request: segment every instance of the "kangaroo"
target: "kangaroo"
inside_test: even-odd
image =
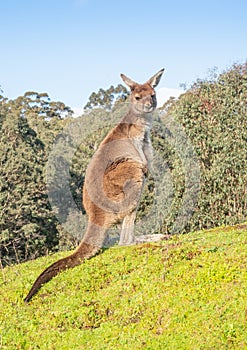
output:
[[[119,245],[135,244],[134,229],[134,223],[146,176],[152,160],[152,147],[150,137],[150,132],[152,121],[152,113],[157,106],[155,88],[158,84],[164,71],[162,68],[144,84],[139,84],[122,74],[121,77],[124,83],[131,89],[129,110],[123,118],[108,134],[101,143],[98,149],[90,161],[86,171],[83,189],[83,202],[88,218],[87,229],[79,246],[72,254],[55,262],[43,271],[36,280],[24,301],[28,303],[42,286],[63,270],[77,266],[98,253],[102,246],[108,229],[115,224],[122,223]]]

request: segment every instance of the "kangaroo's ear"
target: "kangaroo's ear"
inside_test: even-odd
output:
[[[162,69],[148,80],[147,82],[150,86],[151,85],[152,88],[155,88],[159,83],[163,73],[164,72],[164,68]]]
[[[120,74],[120,75],[122,79],[128,87],[132,90],[134,89],[134,87],[138,84],[123,74]]]

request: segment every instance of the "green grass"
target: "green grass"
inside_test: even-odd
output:
[[[183,350],[216,349],[247,349],[247,225],[243,224],[235,227],[225,227],[183,235],[174,236],[170,240],[159,243],[125,247],[113,247],[80,266],[61,274],[44,286],[28,305],[22,302],[37,275],[49,264],[67,253],[61,253],[4,269],[1,274],[0,311],[0,349],[91,349],[179,349]]]

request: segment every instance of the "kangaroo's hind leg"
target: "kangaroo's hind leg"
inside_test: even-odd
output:
[[[136,216],[136,210],[131,213],[125,216],[125,217],[123,220],[122,227],[120,235],[119,245],[129,245],[134,243],[135,242],[134,233],[134,224]]]

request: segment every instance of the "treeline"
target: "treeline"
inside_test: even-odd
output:
[[[29,92],[13,101],[0,96],[0,245],[1,265],[25,261],[58,250],[71,248],[77,244],[83,234],[84,212],[81,202],[81,190],[87,163],[107,131],[119,120],[126,107],[125,101],[129,93],[122,86],[91,94],[82,117],[74,119],[70,108],[59,102],[51,101],[47,94]],[[155,149],[154,170],[150,173],[138,214],[137,233],[163,232],[170,233],[183,232],[225,224],[234,224],[247,220],[247,127],[247,64],[235,65],[225,72],[196,82],[177,100],[171,99],[156,113],[153,128],[153,144]],[[70,194],[75,205],[70,204],[71,199],[63,191],[63,180],[67,175]],[[52,169],[47,169],[53,155]],[[68,159],[69,149],[73,150]],[[73,227],[79,228],[74,234]],[[66,171],[69,167],[69,177]]]

